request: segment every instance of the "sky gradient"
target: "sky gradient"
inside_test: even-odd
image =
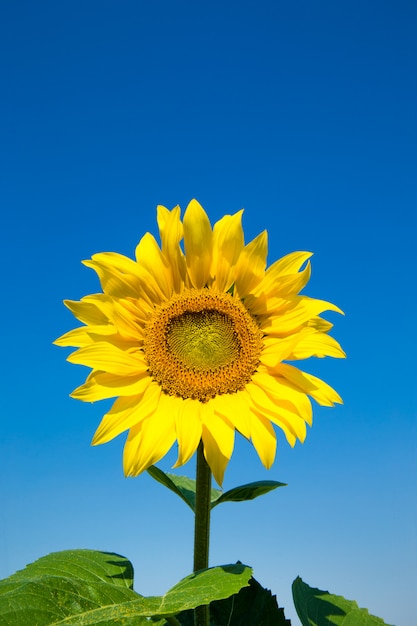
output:
[[[347,315],[328,314],[335,326],[332,332],[348,354],[347,360],[311,360],[304,368],[328,381],[342,396],[345,404],[334,409],[314,407],[314,423],[304,444],[291,449],[279,431],[276,463],[266,472],[250,444],[238,436],[223,488],[267,478],[289,485],[251,503],[222,505],[213,511],[211,565],[240,560],[253,566],[255,577],[276,595],[294,626],[299,624],[291,601],[291,582],[298,574],[309,584],[353,599],[392,625],[414,626],[417,577],[415,252],[417,178],[416,65],[417,5],[412,2],[248,1],[223,3],[107,1],[5,2],[0,8],[1,154],[0,172],[3,358],[2,436],[0,442],[0,577],[5,577],[48,552],[82,547],[119,552],[132,560],[136,574],[135,590],[146,595],[162,593],[192,570],[192,516],[184,504],[145,475],[125,480],[121,464],[124,437],[92,449],[90,440],[109,403],[84,404],[68,397],[85,378],[88,369],[65,362],[67,351],[53,346],[51,341],[77,324],[61,302],[98,291],[97,276],[79,263],[96,252],[117,251],[130,257],[146,230],[157,236],[155,205],[184,207],[195,196],[215,223],[223,214],[245,209],[243,220],[247,242],[266,227],[269,235],[269,263],[294,250],[314,251],[307,295],[337,303]],[[159,466],[169,471],[177,456],[174,448]],[[194,476],[194,459],[178,473]]]

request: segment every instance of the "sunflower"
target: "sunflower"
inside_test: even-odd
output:
[[[66,306],[84,325],[61,336],[55,344],[79,348],[67,358],[71,362],[93,368],[84,384],[73,391],[72,397],[89,402],[116,397],[110,410],[103,418],[93,438],[93,444],[103,444],[128,429],[123,458],[124,471],[127,476],[137,475],[162,458],[177,440],[178,458],[174,467],[182,466],[191,458],[202,440],[206,459],[218,484],[222,484],[225,469],[233,451],[235,431],[250,439],[265,467],[272,466],[276,451],[275,425],[281,429],[290,445],[306,438],[306,424],[312,425],[312,408],[309,396],[322,406],[332,406],[342,400],[328,384],[288,363],[315,356],[345,357],[337,341],[327,334],[333,325],[319,316],[326,310],[341,312],[338,307],[328,302],[298,294],[310,278],[310,252],[294,252],[278,260],[266,270],[267,232],[263,232],[245,246],[241,221],[243,211],[222,217],[212,228],[206,212],[195,199],[186,208],[182,222],[178,205],[171,211],[161,205],[156,209],[161,246],[149,232],[145,234],[136,248],[136,260],[111,252],[95,254],[83,263],[98,273],[103,293],[86,296],[79,301],[65,301]]]

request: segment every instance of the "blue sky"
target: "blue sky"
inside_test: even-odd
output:
[[[0,164],[3,360],[2,436],[0,442],[0,578],[50,551],[81,547],[115,551],[130,557],[135,567],[137,592],[161,594],[192,569],[192,516],[182,503],[147,476],[125,480],[121,466],[123,437],[93,449],[88,444],[108,404],[83,405],[67,395],[84,380],[87,369],[65,362],[66,351],[51,345],[53,340],[76,324],[61,302],[98,291],[96,276],[79,262],[98,251],[116,251],[131,256],[144,231],[156,233],[155,206],[183,206],[196,196],[214,221],[243,207],[247,241],[266,228],[269,233],[269,263],[294,249],[314,251],[312,278],[305,293],[337,303],[347,316],[329,315],[348,360],[316,360],[305,367],[337,388],[346,404],[335,409],[315,408],[314,424],[305,443],[291,450],[280,434],[276,463],[268,473],[249,444],[240,438],[225,477],[225,489],[253,480],[274,479],[289,485],[255,502],[218,507],[212,517],[211,565],[240,560],[254,566],[256,579],[271,589],[297,626],[289,586],[298,574],[309,584],[347,596],[395,626],[414,626],[417,565],[415,341],[416,124],[416,6],[414,2],[249,1],[198,3],[187,1],[3,2],[0,11],[1,151]],[[175,450],[159,466],[168,471],[176,457]],[[194,475],[193,460],[182,471]]]

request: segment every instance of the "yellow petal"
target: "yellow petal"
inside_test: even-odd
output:
[[[139,424],[156,410],[161,393],[160,386],[150,383],[143,393],[132,397],[120,397],[114,403],[111,409],[103,418],[93,438],[92,445],[97,445],[105,443],[109,441],[123,432]]]
[[[196,200],[192,200],[189,204],[185,212],[183,221],[184,235],[184,244],[188,274],[190,278],[192,286],[197,289],[201,289],[205,287],[209,279],[212,254],[212,241],[213,235],[209,219],[203,208]]]
[[[143,393],[152,380],[146,371],[139,376],[122,377],[102,372],[92,372],[88,377],[85,383],[74,390],[70,395],[74,398],[87,402],[94,402],[99,400],[111,398],[119,396],[136,396]]]
[[[301,359],[309,358],[314,356],[320,358],[327,356],[330,356],[336,358],[344,358],[347,356],[338,342],[332,337],[321,332],[315,332],[312,328],[311,332],[303,332],[302,336],[288,357],[288,360]],[[307,331],[310,329],[304,329]]]
[[[180,293],[185,280],[186,271],[185,260],[184,256],[180,247],[180,242],[183,237],[183,225],[180,219],[180,207],[176,206],[171,212],[166,207],[157,206],[157,220],[160,233],[162,251],[169,263],[172,273],[172,278],[175,292]]]
[[[141,269],[146,271],[160,289],[162,293],[162,298],[170,298],[173,288],[171,274],[168,268],[167,263],[163,256],[161,251],[155,239],[150,233],[146,233],[142,238],[137,246],[135,251],[137,263]]]
[[[266,337],[264,339],[264,345],[260,357],[260,362],[269,367],[274,367],[283,360],[287,359],[292,352],[299,341],[298,333],[284,338]]]
[[[273,374],[274,370],[267,371],[266,368],[260,367],[253,377],[253,382],[262,388],[272,397],[273,401],[290,411],[295,412],[311,426],[312,424],[312,408],[311,403],[307,395],[294,387],[284,378]]]
[[[282,297],[288,293],[297,293],[303,288],[310,278],[311,270],[309,261],[303,271],[299,272],[300,267],[313,255],[309,252],[294,252],[280,259],[274,263],[267,269],[263,280],[254,291],[257,295],[261,293],[270,294],[277,293]]]
[[[213,230],[213,256],[210,274],[213,277],[212,286],[223,292],[228,290],[232,284],[234,279],[232,268],[236,263],[243,248],[244,244],[244,236],[241,222],[242,218],[243,210],[242,210],[233,215],[225,215],[222,219],[215,223]]]
[[[142,290],[142,284],[140,279],[137,275],[134,261],[116,253],[99,253],[92,256],[91,260],[82,261],[84,265],[93,269],[97,274],[100,280],[100,283],[105,294],[114,297],[136,297]]]
[[[160,302],[164,299],[164,295],[153,274],[149,272],[143,267],[131,259],[120,254],[107,252],[108,253],[99,253],[92,256],[91,261],[83,261],[84,265],[95,269],[99,277],[104,292],[111,296],[119,298],[139,298],[137,297],[147,298],[151,303]]]
[[[96,295],[86,296],[79,301],[65,300],[64,302],[65,306],[70,310],[77,319],[86,324],[93,325],[107,325],[110,319],[112,306],[112,299],[104,294],[94,294]]]
[[[287,441],[291,447],[295,446],[297,439],[291,430],[287,428],[284,422],[272,422],[276,425],[282,430],[285,436]],[[267,422],[270,420],[270,417],[264,415],[263,411],[259,410],[259,408],[255,406],[252,407],[252,412],[254,416],[263,420]],[[276,439],[276,435],[274,430],[275,439]]]
[[[145,326],[153,311],[149,308],[141,300],[141,306],[139,306],[139,301],[134,301],[131,299],[118,299],[114,301],[113,310],[113,322],[121,336],[131,341],[133,345],[144,338]]]
[[[56,345],[63,347],[81,347],[92,344],[95,340],[91,335],[110,335],[115,333],[115,328],[111,325],[96,325],[94,326],[85,326],[74,329],[64,334],[53,342]]]
[[[293,383],[300,389],[312,397],[322,406],[334,406],[335,403],[343,403],[342,399],[335,390],[322,380],[310,374],[304,372],[295,367],[288,364],[280,363],[276,369],[277,373],[286,378]]]
[[[216,481],[221,487],[225,470],[232,454],[234,446],[234,429],[228,420],[222,418],[213,413],[213,409],[210,402],[202,405],[202,436],[204,447],[204,455]]]
[[[267,419],[259,413],[251,412],[251,439],[263,465],[268,469],[271,467],[275,459],[276,449],[276,434],[269,420]]]
[[[124,460],[125,474],[129,476],[136,476],[161,459],[169,450],[175,441],[176,435],[175,430],[176,412],[178,411],[180,400],[162,393],[159,398],[159,402],[153,413],[141,422],[140,426],[131,430],[125,444],[124,453]]]
[[[100,252],[92,255],[91,260],[111,270],[114,270],[121,274],[135,277],[139,277],[137,264],[134,260],[119,253],[113,252]],[[90,261],[83,261],[84,265]]]
[[[256,238],[246,245],[241,254],[236,265],[235,276],[235,284],[236,292],[240,298],[244,298],[248,294],[260,283],[264,275],[266,264],[266,260],[268,249],[267,231],[263,231]]]
[[[142,423],[141,421],[138,425],[134,425],[130,428],[128,436],[124,446],[123,455],[123,470],[126,477],[136,476],[135,472],[135,468],[137,456],[137,450],[141,439]]]
[[[303,442],[306,435],[306,428],[304,420],[297,414],[285,407],[285,403],[280,403],[271,398],[269,393],[264,389],[258,386],[254,383],[250,383],[245,387],[255,407],[260,412],[286,432],[287,430]]]
[[[176,432],[178,443],[178,458],[174,466],[175,468],[185,464],[193,455],[196,450],[201,439],[202,431],[202,427],[200,415],[201,402],[188,399],[184,400],[180,399],[181,404],[176,416]]]
[[[98,342],[91,345],[86,346],[69,355],[67,359],[69,362],[79,364],[109,373],[121,376],[126,376],[137,375],[147,370],[147,365],[142,354],[138,352],[132,353],[126,352],[107,342]]]
[[[289,298],[284,298],[268,295],[264,293],[260,293],[258,296],[251,293],[246,296],[244,302],[246,307],[252,314],[257,316],[261,320],[266,319],[268,316],[273,315],[282,314],[295,306],[294,301],[294,297]]]
[[[273,288],[270,293],[278,293],[280,298],[288,298],[298,294],[305,286],[308,282],[311,276],[311,265],[309,260],[304,270],[296,274],[282,277],[276,280]]]
[[[307,261],[313,254],[312,252],[304,251],[297,251],[286,255],[272,264],[268,269],[266,273],[266,278],[271,279],[273,281],[277,278],[298,272],[305,261]]]
[[[229,420],[234,427],[244,436],[249,439],[250,435],[250,411],[245,396],[240,392],[235,393],[218,395],[209,402],[213,404],[213,406],[215,413]]]
[[[308,321],[306,325],[315,329],[318,331],[326,333],[330,331],[333,327],[334,325],[326,320],[323,319],[319,316],[315,316]]]
[[[310,319],[324,311],[329,310],[335,311],[344,314],[337,306],[325,301],[306,297],[305,295],[294,298],[294,306],[290,309],[281,314],[271,315],[264,320],[260,325],[265,334],[275,337],[283,337],[296,330]]]

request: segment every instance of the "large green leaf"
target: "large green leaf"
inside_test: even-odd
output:
[[[162,597],[143,597],[132,590],[133,570],[128,560],[116,554],[83,550],[75,550],[51,554],[40,559],[23,570],[0,582],[0,626],[49,626],[53,625],[108,626],[119,624],[126,626],[138,626],[149,623],[147,617],[163,618],[237,593],[243,586],[247,585],[251,575],[251,569],[241,564],[223,566],[202,570],[183,579]]]
[[[279,487],[286,486],[285,483],[274,481],[259,481],[236,487],[224,493],[214,500],[212,500],[211,508],[213,508],[219,504],[225,502],[237,502],[251,500],[267,493]]]
[[[145,599],[152,608],[152,615],[163,615],[176,614],[189,608],[208,604],[213,601],[227,598],[239,592],[241,588],[248,585],[252,574],[252,569],[244,564],[237,563],[233,565],[219,566],[202,570],[183,579],[162,597],[150,598]],[[192,606],[190,606],[190,598],[192,598]]]
[[[73,615],[81,615],[105,605],[118,605],[141,597],[132,590],[133,580],[133,569],[129,561],[120,555],[89,550],[74,550],[50,554],[29,565],[24,569],[4,580],[0,581],[0,626],[26,626],[56,624]]]
[[[210,604],[210,620],[211,626],[291,626],[290,621],[285,618],[283,609],[278,607],[276,597],[272,595],[270,591],[264,588],[253,578],[249,582],[249,586],[243,588],[235,595],[223,600],[215,601]],[[194,626],[194,620],[193,611],[186,611],[176,616],[182,626]]]
[[[212,509],[219,504],[226,502],[238,502],[250,500],[265,494],[279,487],[287,485],[276,481],[259,481],[236,487],[224,493],[217,489],[211,488],[211,507]],[[187,477],[164,472],[155,466],[152,466],[147,470],[152,478],[159,482],[178,495],[195,513],[195,503],[196,481]]]
[[[47,555],[28,565],[8,578],[0,582],[11,581],[16,582],[45,575],[72,578],[88,582],[110,582],[114,585],[133,590],[133,578],[134,574],[132,565],[127,558],[114,553],[96,551],[84,549],[57,552]]]
[[[302,581],[301,577],[297,577],[293,583],[292,590],[295,607],[303,626],[387,626],[384,621],[380,618],[370,615],[367,609],[360,609],[355,601],[346,600],[344,597],[331,594],[327,591],[311,587]]]

